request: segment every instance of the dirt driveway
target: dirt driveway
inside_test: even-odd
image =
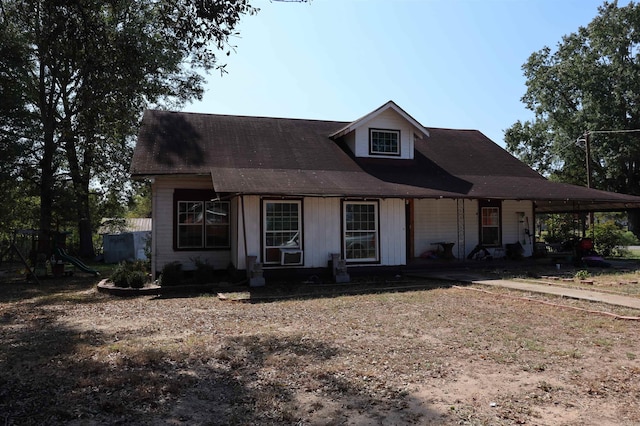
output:
[[[41,285],[1,284],[0,298],[0,419],[6,424],[103,424],[356,425],[453,424],[484,425],[631,425],[640,423],[640,323],[513,298],[508,291],[488,293],[452,288],[247,303],[224,301],[210,295],[167,298],[150,297],[118,298],[98,293],[90,278]],[[581,301],[561,301],[579,306]]]

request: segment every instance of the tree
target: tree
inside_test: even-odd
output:
[[[73,211],[78,228],[81,256],[93,255],[92,233],[91,192],[95,188],[108,192],[124,193],[133,140],[142,111],[148,107],[177,106],[202,96],[204,79],[200,72],[225,68],[216,59],[222,48],[230,52],[229,42],[241,17],[257,11],[243,0],[0,0],[0,53],[5,53],[7,60],[0,59],[1,88],[12,95],[12,108],[0,111],[10,119],[2,127],[3,140],[15,155],[7,159],[3,168],[36,186],[40,201],[40,241],[49,241],[58,194],[70,191],[74,200],[64,209]]]
[[[580,27],[577,32],[564,37],[554,52],[548,46],[532,54],[523,66],[527,90],[522,100],[535,115],[534,120],[524,122],[518,121],[504,133],[507,149],[551,179],[582,185],[587,181],[585,148],[582,136],[587,131],[595,132],[590,135],[592,180],[595,188],[640,195],[640,134],[633,131],[640,129],[640,6],[632,2],[624,7],[618,7],[617,2],[605,2],[599,9],[599,15],[585,27]],[[606,130],[617,131],[597,133]]]

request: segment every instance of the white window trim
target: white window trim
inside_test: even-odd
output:
[[[349,263],[357,263],[378,262],[380,258],[380,242],[379,219],[379,203],[376,201],[363,201],[347,200],[343,202],[342,211],[343,228],[341,242],[345,260]],[[375,257],[365,258],[349,258],[347,257],[349,249],[347,239],[347,228],[347,205],[373,205],[375,217],[374,221],[375,229],[368,232],[375,232]]]
[[[295,246],[287,246],[286,249],[297,249],[302,250],[303,244],[302,213],[302,201],[293,199],[275,200],[271,200],[265,199],[262,204],[263,227],[262,232],[263,243],[262,252],[262,260],[264,265],[280,265],[281,261],[275,261],[267,262],[267,250],[270,249],[283,247],[281,246],[267,246],[267,237],[268,233],[267,226],[267,204],[297,204],[298,208],[298,227],[297,236],[298,244]]]
[[[181,206],[191,204],[195,205],[199,204],[201,212],[200,214],[204,214],[204,202],[200,200],[179,200],[177,206],[178,214],[178,218],[176,226],[177,236],[177,240],[176,242],[179,249],[204,249],[204,227],[203,223],[204,217],[200,219],[200,223],[185,223],[181,222],[181,214],[189,214],[191,213],[181,211]],[[182,229],[191,229],[200,228],[201,238],[201,244],[195,245],[181,244],[180,231]]]
[[[369,151],[370,155],[381,156],[391,156],[396,157],[401,155],[401,134],[400,130],[385,129],[369,128]],[[397,150],[393,152],[375,151],[373,145],[373,133],[379,133],[392,134],[396,135],[397,139]]]

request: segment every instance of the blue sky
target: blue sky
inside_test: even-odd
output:
[[[203,100],[185,106],[184,111],[222,114],[352,121],[368,113],[391,99],[424,126],[461,129],[477,129],[502,146],[504,131],[517,121],[531,119],[532,115],[520,101],[526,90],[522,67],[530,54],[547,46],[555,48],[562,37],[589,23],[597,14],[597,9],[604,1],[586,0],[314,0],[307,4],[252,0],[252,4],[262,9],[257,15],[245,17],[238,27],[240,35],[231,40],[237,51],[221,58],[227,65],[228,74],[210,73]],[[619,6],[626,5],[629,1],[619,0]]]

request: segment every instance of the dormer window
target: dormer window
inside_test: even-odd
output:
[[[400,130],[373,129],[369,129],[369,149],[370,155],[400,156]]]

